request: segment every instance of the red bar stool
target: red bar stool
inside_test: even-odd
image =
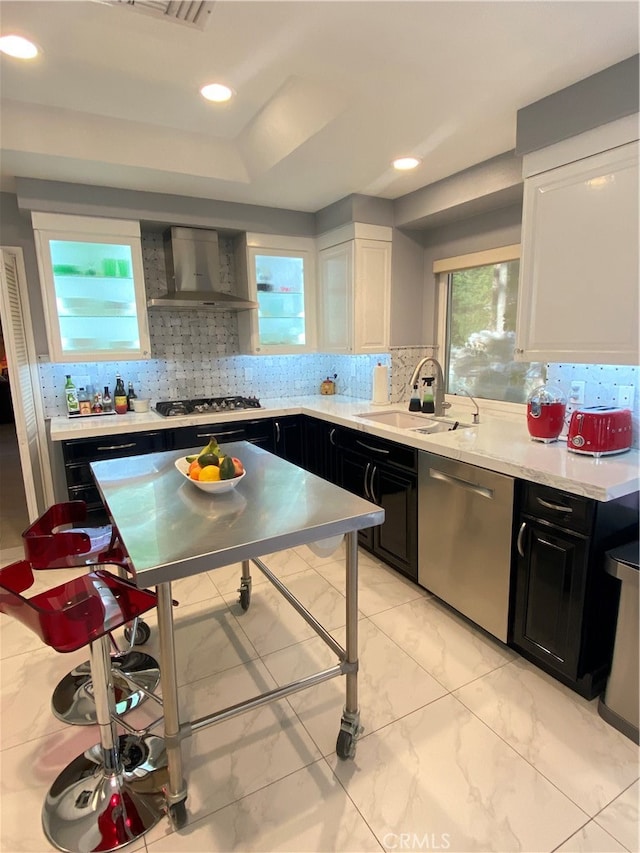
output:
[[[156,594],[137,589],[133,584],[106,571],[104,566],[95,566],[92,572],[27,599],[21,594],[34,583],[33,571],[28,561],[21,561],[0,569],[0,611],[16,619],[37,635],[43,643],[61,653],[72,652],[89,644],[92,685],[100,736],[99,746],[79,755],[60,773],[47,793],[42,813],[43,830],[50,843],[64,851],[113,851],[141,837],[163,817],[162,799],[157,792],[166,777],[166,755],[160,755],[156,742],[163,743],[160,738],[139,738],[139,754],[127,768],[122,743],[128,736],[118,737],[115,722],[115,697],[111,666],[109,633],[156,606]],[[149,774],[152,757],[162,777],[153,793]],[[144,780],[139,779],[139,770],[145,763],[148,767]]]
[[[87,507],[85,501],[70,501],[53,505],[22,533],[25,556],[35,570],[83,567],[104,563],[116,564],[120,577],[127,569],[127,554],[112,526],[86,527]],[[133,649],[134,642],[143,643],[148,640],[150,633],[148,625],[135,619],[133,626],[125,628],[125,636],[131,647],[121,652],[111,637],[114,651],[111,655],[117,714],[121,716],[140,705],[159,683],[160,671],[157,661],[148,654]],[[72,725],[89,725],[97,722],[89,661],[85,661],[66,675],[56,687],[52,697],[52,711],[58,719]]]

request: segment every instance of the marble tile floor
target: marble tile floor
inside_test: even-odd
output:
[[[638,851],[639,748],[598,717],[596,701],[586,701],[468,623],[429,594],[361,550],[359,607],[360,703],[364,729],[354,760],[340,761],[334,753],[344,696],[344,679],[338,678],[212,727],[199,730],[182,742],[189,787],[187,827],[175,833],[166,819],[127,850],[160,853],[235,851],[473,851]],[[255,568],[251,607],[244,613],[236,602],[239,565],[174,583],[176,633],[182,718],[193,719],[335,663],[332,653]],[[56,681],[87,654],[57,655],[5,615],[0,618],[0,850],[9,853],[51,851],[40,827],[40,810],[47,788],[64,764],[96,740],[94,727],[73,728],[56,721],[49,709],[49,698]],[[344,643],[343,561],[340,552],[322,560],[304,546],[264,559],[318,619]],[[149,653],[158,655],[155,614],[150,613]],[[136,725],[144,725],[151,713],[149,702],[130,716]],[[21,556],[18,548],[2,551],[4,564]]]

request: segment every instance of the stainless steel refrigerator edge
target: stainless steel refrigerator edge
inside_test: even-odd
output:
[[[419,482],[418,579],[420,584],[503,642],[507,642],[508,625],[514,478],[424,452],[419,452]]]

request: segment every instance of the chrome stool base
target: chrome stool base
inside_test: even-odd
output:
[[[142,704],[148,696],[144,691],[153,692],[160,682],[160,671],[157,661],[151,656],[137,650],[131,650],[110,657],[115,696],[115,711],[118,716],[122,716]],[[51,702],[53,714],[63,722],[73,725],[89,725],[96,724],[96,711],[91,680],[90,661],[85,661],[66,675],[55,688]],[[125,679],[120,676],[120,671],[144,690],[135,690]]]
[[[102,746],[98,744],[76,758],[60,773],[47,794],[42,813],[43,830],[48,840],[58,849],[72,853],[82,853],[115,851],[141,837],[161,820],[166,811],[162,790],[167,778],[164,739],[154,736],[138,737],[124,734],[118,740],[123,771],[108,773],[104,766]]]

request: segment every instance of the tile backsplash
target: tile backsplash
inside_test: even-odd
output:
[[[71,374],[78,385],[88,381],[101,392],[106,384],[113,394],[116,373],[120,373],[126,384],[132,381],[137,395],[153,401],[238,394],[268,398],[319,394],[322,380],[337,373],[336,393],[371,400],[373,369],[378,362],[390,367],[390,401],[396,404],[408,400],[410,377],[419,358],[435,354],[437,348],[428,346],[392,348],[388,353],[355,356],[323,354],[252,356],[240,355],[236,313],[232,312],[201,313],[191,310],[149,311],[152,360],[143,361],[61,364],[43,363],[38,366],[46,418],[67,413],[63,390],[66,373]],[[547,364],[547,381],[559,384],[569,400],[569,409],[576,407],[571,398],[577,383],[584,383],[584,405],[618,405],[620,386],[631,386],[633,395],[634,444],[638,447],[639,405],[639,367],[568,364]],[[164,294],[167,288],[162,234],[146,233],[141,238],[147,297]],[[233,238],[219,235],[220,269],[220,290],[231,292],[235,276]]]

